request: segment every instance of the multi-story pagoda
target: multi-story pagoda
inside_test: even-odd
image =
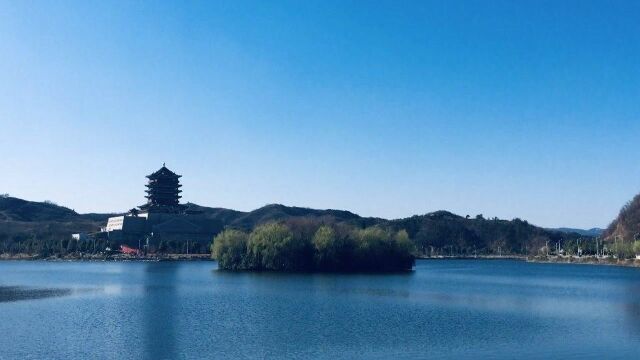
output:
[[[146,193],[147,203],[139,207],[141,210],[149,212],[179,212],[183,210],[183,206],[179,204],[181,190],[180,189],[181,185],[178,179],[182,176],[176,174],[167,168],[163,162],[162,168],[147,176],[148,180]]]
[[[207,247],[213,237],[220,231],[220,223],[204,215],[198,207],[192,208],[188,205],[180,204],[181,194],[180,176],[170,170],[164,164],[159,170],[147,176],[148,181],[146,193],[147,203],[136,209],[132,209],[126,214],[110,217],[105,228],[101,232],[102,236],[107,238],[116,243],[125,244],[130,247],[140,246],[143,240],[147,245],[147,250],[154,252],[160,250],[161,240],[165,245],[169,242],[178,242],[183,241],[187,244],[200,243]]]

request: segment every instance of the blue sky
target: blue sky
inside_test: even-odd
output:
[[[445,209],[456,213],[526,219],[541,226],[606,226],[626,201],[640,191],[640,3],[636,1],[435,1],[279,1],[177,2],[0,1],[0,191],[31,200],[49,199],[83,212],[121,211],[143,203],[145,176],[165,163],[183,176],[184,200],[206,205],[248,210],[272,203],[310,207],[347,209],[363,215],[396,218]]]

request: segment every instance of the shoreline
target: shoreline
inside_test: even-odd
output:
[[[159,261],[213,261],[210,254],[165,254],[141,257],[118,254],[112,255],[92,255],[84,256],[44,257],[36,255],[24,254],[9,255],[7,254],[0,254],[0,261],[40,261],[63,262],[78,262],[111,261],[115,262],[122,261],[161,262]]]
[[[620,260],[612,258],[598,258],[591,256],[575,257],[577,256],[535,256],[513,255],[500,256],[494,255],[480,255],[478,256],[448,256],[426,257],[417,257],[416,260],[427,260],[431,261],[444,260],[508,260],[523,261],[531,263],[556,264],[594,265],[599,266],[639,267],[640,267],[640,259],[628,259]]]
[[[422,256],[416,257],[416,260],[517,260],[526,261],[528,256],[518,255],[507,255],[503,256],[493,255],[479,255],[475,256]]]
[[[530,263],[553,264],[563,264],[586,265],[607,266],[630,267],[640,268],[640,259],[630,259],[620,260],[612,258],[598,258],[591,256],[578,257],[572,256],[535,256],[513,255],[497,256],[499,255],[479,255],[477,256],[433,256],[435,257],[424,256],[416,257],[416,261],[469,260],[499,261],[503,260],[522,261]],[[131,261],[150,262],[173,261],[214,261],[209,254],[165,254],[153,256],[142,257],[138,257],[119,254],[111,255],[77,256],[53,257],[42,257],[37,255],[23,254],[7,255],[9,254],[0,254],[0,261],[40,261],[63,262],[99,262],[110,261],[116,262]]]
[[[526,262],[537,263],[562,264],[589,265],[602,266],[634,267],[640,269],[640,259],[625,259],[621,260],[613,258],[603,258],[591,256],[578,257],[570,256],[563,257],[561,256],[539,256],[537,257],[533,257],[527,258]]]

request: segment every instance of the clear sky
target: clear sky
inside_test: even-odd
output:
[[[346,209],[367,216],[397,218],[444,209],[460,214],[521,218],[542,226],[605,227],[627,200],[640,191],[640,7],[639,1],[324,1],[111,1],[0,1],[0,192],[31,200],[52,200],[81,212],[122,211],[143,203],[145,177],[163,164],[183,175],[184,200],[204,205],[249,210],[271,203],[318,208]]]

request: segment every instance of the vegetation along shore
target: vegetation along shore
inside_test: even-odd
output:
[[[389,271],[409,268],[414,258],[459,258],[498,259],[511,258],[540,262],[573,263],[637,266],[635,259],[640,253],[640,197],[636,197],[622,208],[619,215],[601,235],[597,236],[572,231],[566,232],[538,227],[520,219],[506,220],[477,216],[461,216],[443,210],[396,220],[366,217],[340,210],[318,210],[273,204],[248,212],[189,204],[190,208],[198,210],[218,235],[205,242],[186,242],[162,240],[145,251],[133,255],[120,252],[121,243],[107,238],[95,238],[91,240],[74,239],[70,236],[72,231],[80,229],[88,233],[98,231],[110,214],[81,214],[51,202],[33,202],[6,196],[0,197],[0,260],[24,259],[71,260],[206,260],[212,255],[219,260],[220,268],[232,270],[316,271]],[[123,245],[140,248],[141,239]]]

